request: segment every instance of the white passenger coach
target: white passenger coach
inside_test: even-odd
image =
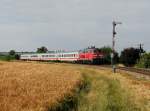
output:
[[[20,57],[21,60],[41,60],[45,61],[52,60],[67,61],[77,61],[79,58],[79,52],[61,52],[59,53],[46,53],[32,54],[22,54]]]

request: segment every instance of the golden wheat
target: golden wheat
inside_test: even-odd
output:
[[[50,107],[55,104],[67,94],[71,93],[71,92],[76,86],[80,81],[81,77],[80,72],[70,67],[66,67],[62,65],[54,64],[45,64],[29,63],[9,62],[0,62],[0,111],[42,111],[46,110],[47,107]]]

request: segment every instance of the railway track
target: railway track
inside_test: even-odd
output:
[[[124,70],[124,71],[128,71],[137,73],[150,76],[150,70],[148,69],[137,68],[127,67],[117,67],[117,69]]]
[[[119,70],[131,72],[141,74],[143,75],[150,76],[150,69],[137,68],[129,67],[116,67],[116,71]],[[99,67],[110,68],[111,70],[112,66],[110,65],[84,65],[87,66],[91,67],[91,66],[95,68],[101,68]]]
[[[126,71],[133,72],[141,74],[150,76],[150,69],[137,68],[129,67],[116,67],[116,69],[122,70]],[[113,67],[109,65],[105,65],[101,67],[111,68]]]

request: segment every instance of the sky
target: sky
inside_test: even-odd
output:
[[[94,45],[97,47],[108,46],[112,46],[112,21],[117,21],[122,22],[122,25],[118,25],[116,29],[117,30],[116,41],[116,50],[120,51],[128,47],[137,47],[140,43],[144,44],[144,49],[150,52],[150,0],[0,0],[0,51],[8,51],[12,49],[19,51],[36,51],[37,47],[46,46],[50,50],[77,50],[85,48],[89,46]]]

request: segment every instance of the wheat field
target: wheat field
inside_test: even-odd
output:
[[[72,90],[79,84],[81,80],[81,76],[80,72],[71,67],[66,67],[62,65],[56,64],[40,64],[34,63],[4,62],[0,62],[0,111],[45,111],[50,107],[54,106],[55,105],[60,103],[58,102],[66,96],[64,95],[68,95],[72,94]]]
[[[74,65],[62,63],[58,64],[59,63],[54,63],[48,64],[50,63],[36,62],[0,62],[0,111],[54,111],[55,107],[59,106],[61,103],[65,101],[67,97],[77,97],[78,104],[76,107],[77,111],[108,111],[108,107],[110,110],[116,107],[117,111],[149,111],[150,107],[150,86],[149,81],[142,78],[139,79],[132,75],[130,75],[125,72],[113,74],[111,69],[103,68],[95,68],[90,66],[78,65]],[[80,89],[79,85],[81,85],[85,89]],[[75,92],[77,88],[82,91]],[[60,110],[63,111],[68,111],[66,110]]]

